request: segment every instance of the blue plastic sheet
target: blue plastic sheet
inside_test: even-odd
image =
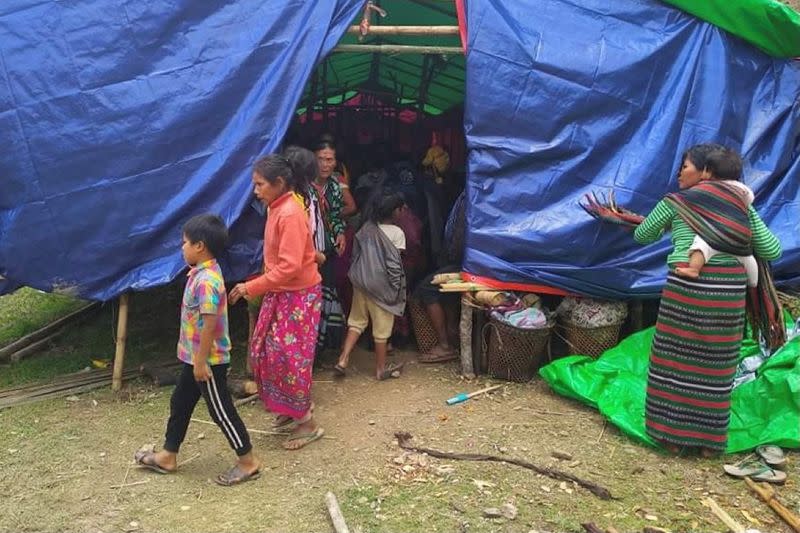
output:
[[[588,191],[616,191],[617,201],[645,215],[665,193],[678,189],[675,178],[683,150],[697,142],[718,142],[742,151],[746,164],[744,181],[756,191],[755,207],[783,244],[784,255],[774,266],[778,281],[800,283],[800,63],[772,58],[736,37],[662,2],[643,0],[544,0],[535,3],[519,0],[467,1],[468,44],[465,126],[470,153],[467,189],[469,204],[465,271],[509,282],[540,283],[599,297],[656,296],[665,281],[665,259],[670,245],[667,238],[647,247],[636,246],[629,232],[594,221],[579,208],[578,202]]]
[[[92,299],[108,299],[129,288],[142,289],[171,281],[185,266],[180,253],[180,226],[192,215],[210,211],[221,215],[232,228],[234,240],[230,255],[223,258],[227,276],[235,279],[255,270],[260,250],[257,242],[263,231],[263,220],[250,206],[250,167],[257,155],[274,151],[288,126],[306,82],[316,63],[332,49],[363,5],[363,0],[290,1],[236,0],[209,2],[190,0],[101,0],[66,2],[51,0],[2,0],[0,8],[0,293],[22,284],[46,290],[65,290]]]

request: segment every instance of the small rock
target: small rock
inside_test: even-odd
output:
[[[369,500],[368,499],[366,496],[362,496],[356,501],[360,504],[363,505],[367,504]]]
[[[203,433],[199,433],[196,438],[198,440],[203,440],[205,438],[205,434]]]
[[[180,507],[181,512],[182,511],[186,511],[190,510],[190,506],[184,505]]]
[[[658,521],[658,517],[655,515],[649,514],[645,514],[644,517],[644,519],[651,521]]]
[[[551,488],[549,486],[543,485],[539,487],[541,488],[541,490],[548,493],[551,492]]]
[[[500,509],[496,508],[486,508],[484,509],[483,510],[483,516],[486,518],[501,518],[504,516],[503,515]]]
[[[502,445],[499,449],[500,453],[506,454],[508,452],[508,448],[503,446]]]
[[[130,527],[135,529],[139,527],[139,523],[136,521],[131,521],[129,524]]]
[[[369,425],[375,425],[375,420],[370,419],[368,422]]]
[[[106,457],[107,453],[105,452],[100,452],[99,457],[104,458],[102,457]]]
[[[66,396],[65,400],[71,402],[78,402],[79,400],[79,399],[77,396],[73,395],[67,397]]]
[[[99,405],[98,402],[94,399],[93,398],[92,403],[93,407],[97,407]]]
[[[502,516],[510,520],[514,520],[518,514],[518,510],[516,506],[511,503],[506,503],[501,506],[500,511]]]
[[[561,460],[570,461],[574,458],[573,457],[572,455],[566,452],[560,451],[555,451],[551,452],[551,457]]]

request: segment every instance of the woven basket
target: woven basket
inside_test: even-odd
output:
[[[794,319],[800,318],[800,296],[778,291],[777,295],[784,309],[788,311]]]
[[[514,327],[491,318],[485,327],[490,330],[487,354],[489,374],[496,378],[518,382],[527,382],[531,380],[544,361],[545,355],[549,356],[550,338],[553,324],[549,323],[547,327],[539,329],[523,329]]]
[[[409,312],[416,341],[419,352],[419,360],[424,362],[426,352],[428,352],[438,344],[438,338],[434,328],[423,305],[415,299],[412,298],[408,300]]]
[[[560,325],[564,332],[565,339],[572,354],[586,355],[596,358],[606,351],[617,345],[619,339],[619,335],[623,322],[618,323],[605,326],[593,327],[583,327],[561,320]]]

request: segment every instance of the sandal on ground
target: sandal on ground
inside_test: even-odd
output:
[[[756,448],[756,452],[761,459],[768,465],[773,468],[776,468],[782,470],[786,464],[786,458],[781,448],[774,445],[761,445]]]
[[[312,433],[299,433],[291,434],[283,444],[284,449],[291,451],[298,450],[313,442],[322,438],[325,432],[323,428],[318,426]],[[294,445],[291,443],[296,443],[299,445]]]
[[[164,468],[156,463],[155,457],[155,453],[151,451],[140,450],[140,451],[135,452],[134,458],[136,463],[139,467],[151,470],[160,474],[169,474],[175,471]]]
[[[295,420],[291,417],[284,415],[278,415],[273,421],[271,427],[272,429],[277,431],[290,430],[295,424]]]
[[[778,470],[775,470],[758,459],[749,456],[734,465],[723,465],[724,471],[729,475],[740,478],[750,477],[753,481],[761,481],[782,484],[786,479],[786,473]]]
[[[418,358],[420,363],[434,363],[449,362],[458,358],[458,352],[454,349],[446,350],[437,346],[426,353],[423,354]]]
[[[334,374],[338,377],[345,377],[347,373],[346,368],[337,363],[333,368]]]
[[[402,368],[404,367],[404,363],[394,364],[396,363],[391,363],[386,365],[382,373],[379,375],[378,380],[382,381],[391,378],[399,378],[401,374]]]
[[[239,465],[237,464],[225,472],[217,476],[214,481],[219,485],[224,486],[233,486],[241,483],[258,479],[261,475],[260,468],[255,470],[254,472],[249,473],[241,469]]]

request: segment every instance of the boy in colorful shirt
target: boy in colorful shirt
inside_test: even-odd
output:
[[[186,434],[193,411],[201,396],[206,402],[210,416],[219,427],[238,457],[237,464],[215,479],[218,484],[228,486],[257,478],[260,474],[260,463],[254,458],[248,432],[237,412],[227,387],[227,371],[229,366],[231,344],[228,331],[227,299],[224,281],[216,257],[224,251],[228,236],[224,222],[215,215],[198,215],[189,220],[183,227],[183,256],[190,268],[181,308],[181,328],[177,351],[178,357],[184,364],[170,403],[170,413],[163,450],[158,452],[140,450],[135,455],[136,464],[163,474],[174,472],[177,467],[177,454]]]

